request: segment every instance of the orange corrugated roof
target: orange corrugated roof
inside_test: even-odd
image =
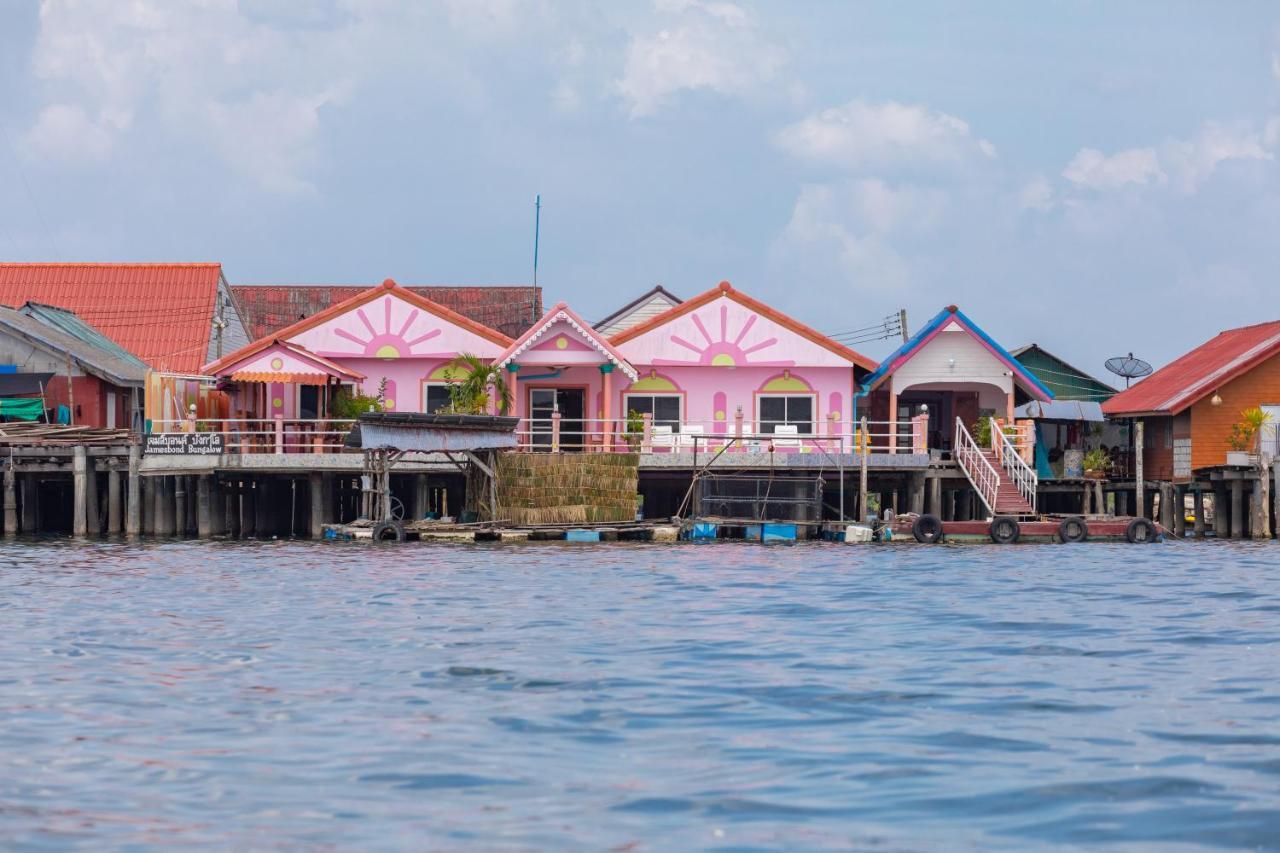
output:
[[[1177,414],[1280,351],[1280,320],[1223,331],[1214,338],[1180,357],[1130,388],[1112,397],[1103,404],[1103,413],[1112,416],[1133,416],[1149,414]]]
[[[71,310],[112,340],[156,369],[195,373],[206,360],[222,266],[217,263],[168,264],[164,263],[0,263],[0,304],[19,306],[31,300]]]

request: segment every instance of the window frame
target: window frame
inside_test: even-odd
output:
[[[444,388],[447,397],[448,391],[449,383],[437,381],[422,380],[419,404],[420,402],[420,412],[427,414],[433,413],[428,406],[428,394],[430,389],[435,388]]]
[[[755,402],[755,422],[758,433],[762,435],[770,435],[774,434],[776,426],[781,424],[802,426],[807,423],[809,427],[808,433],[802,430],[798,431],[800,435],[817,435],[819,419],[818,404],[818,394],[814,392],[757,392]],[[810,407],[810,417],[808,421],[794,421],[790,419],[789,402],[784,405],[785,416],[782,421],[770,419],[768,423],[774,428],[764,430],[765,422],[762,416],[762,405],[764,400],[781,399],[788,401],[795,399],[804,399],[809,401]]]
[[[685,423],[686,409],[685,393],[681,392],[628,392],[624,391],[622,401],[623,407],[622,418],[625,422],[633,408],[630,401],[634,398],[647,398],[652,401],[658,398],[668,398],[677,400],[678,410],[678,417],[674,422],[668,419],[652,419],[651,424],[666,424],[672,426],[672,433],[680,432],[681,425]]]

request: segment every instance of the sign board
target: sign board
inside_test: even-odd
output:
[[[145,436],[144,455],[218,455],[223,453],[224,445],[224,437],[222,433],[210,432],[198,432],[194,433],[175,433],[153,434]]]

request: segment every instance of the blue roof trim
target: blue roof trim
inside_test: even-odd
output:
[[[907,341],[898,348],[879,365],[875,372],[868,376],[861,386],[866,394],[892,371],[897,362],[930,335],[952,316],[959,318],[973,334],[993,349],[1002,360],[1029,384],[1041,391],[1048,400],[1054,400],[1054,395],[1041,381],[963,312],[958,309],[954,312],[944,308]]]

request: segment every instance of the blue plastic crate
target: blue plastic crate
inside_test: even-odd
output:
[[[568,530],[565,537],[565,541],[569,542],[590,543],[600,542],[600,532],[593,530]]]

